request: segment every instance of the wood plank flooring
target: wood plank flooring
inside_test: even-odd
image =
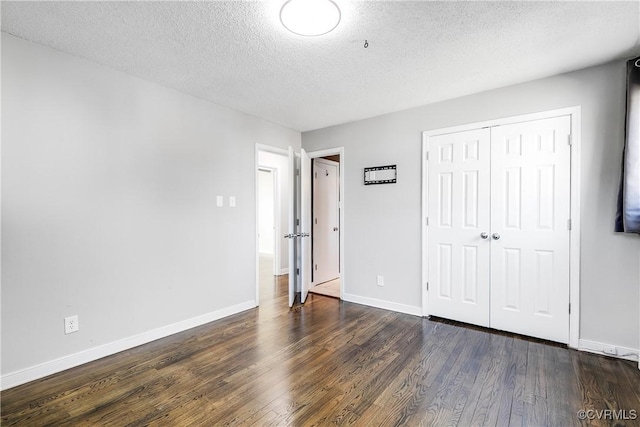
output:
[[[340,278],[316,285],[310,288],[309,292],[321,295],[330,296],[336,298],[340,298]]]
[[[635,363],[580,352],[503,333],[495,333],[450,322],[439,322],[344,302],[320,295],[310,295],[306,305],[288,309],[286,277],[262,284],[260,307],[178,334],[1,393],[2,426],[42,426],[154,426],[227,425],[231,426],[422,425],[480,426],[537,425],[559,426],[588,425],[639,426],[640,420],[622,419],[640,415],[640,374]],[[618,411],[607,419],[578,420],[578,410]]]

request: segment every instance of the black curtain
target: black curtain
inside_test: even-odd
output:
[[[615,226],[615,232],[640,233],[640,57],[627,61],[627,83],[625,144],[623,153],[622,168]]]

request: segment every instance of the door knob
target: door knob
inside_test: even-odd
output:
[[[334,227],[333,230],[334,231],[338,231],[338,227]]]
[[[501,236],[499,236],[501,235],[497,233],[493,233],[492,236],[493,239],[495,240],[499,240]]]
[[[489,237],[488,233],[484,232],[483,231],[480,235],[481,238],[483,239],[487,239]]]

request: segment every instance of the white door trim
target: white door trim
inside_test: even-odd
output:
[[[287,150],[267,145],[256,143],[255,146],[254,173],[254,184],[255,206],[255,228],[254,232],[255,240],[255,245],[254,249],[255,255],[255,307],[259,306],[259,290],[260,286],[259,281],[259,241],[258,237],[259,223],[259,204],[258,181],[259,157],[259,153],[262,151],[287,156],[288,154]],[[279,224],[276,228],[275,240],[278,241],[279,237]],[[279,223],[279,215],[274,219],[274,223]],[[276,251],[279,251],[279,244],[276,242]],[[279,253],[274,255],[274,264],[275,262],[275,256],[279,257]],[[274,187],[274,192],[276,191]]]
[[[337,148],[326,149],[307,153],[311,159],[334,155],[340,155],[339,170],[339,177],[340,199],[339,203],[340,215],[339,219],[340,235],[339,239],[340,255],[340,299],[343,299],[346,281],[344,256],[345,252],[344,247],[345,237],[345,224],[344,220],[345,216],[344,206],[345,194],[344,188],[345,166],[345,162],[344,147],[335,147]]]
[[[509,117],[422,132],[422,209],[421,224],[422,246],[422,308],[423,316],[429,316],[427,283],[428,279],[428,262],[427,258],[428,236],[427,218],[428,214],[428,146],[429,138],[434,136],[476,129],[524,122],[563,116],[571,116],[571,162],[570,171],[571,191],[570,214],[571,220],[570,243],[570,303],[571,309],[569,317],[569,348],[579,348],[580,326],[580,198],[581,143],[581,106],[567,108],[541,112]]]
[[[338,182],[340,184],[340,168],[339,163],[334,161],[328,160],[324,158],[314,158],[314,164],[312,164],[312,170],[315,164],[323,164],[335,167],[337,168]],[[340,198],[338,193],[338,220],[340,219]],[[312,280],[311,285],[312,287],[316,285],[316,281],[314,276],[314,280]],[[315,192],[314,190],[312,199],[315,206]],[[312,183],[312,187],[316,186],[315,185],[315,179]],[[337,278],[340,278],[341,275],[339,270]],[[312,254],[314,250],[313,243],[312,244]],[[312,273],[315,272],[312,265]],[[338,186],[338,192],[341,190]],[[312,220],[312,222],[312,228],[314,225]],[[340,249],[338,247],[338,252]]]

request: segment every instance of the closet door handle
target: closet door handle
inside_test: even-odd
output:
[[[481,232],[480,237],[483,239],[487,239],[489,237],[488,233],[484,232]]]
[[[501,238],[500,234],[496,233],[494,233],[493,232],[492,237],[495,240],[499,240]]]

